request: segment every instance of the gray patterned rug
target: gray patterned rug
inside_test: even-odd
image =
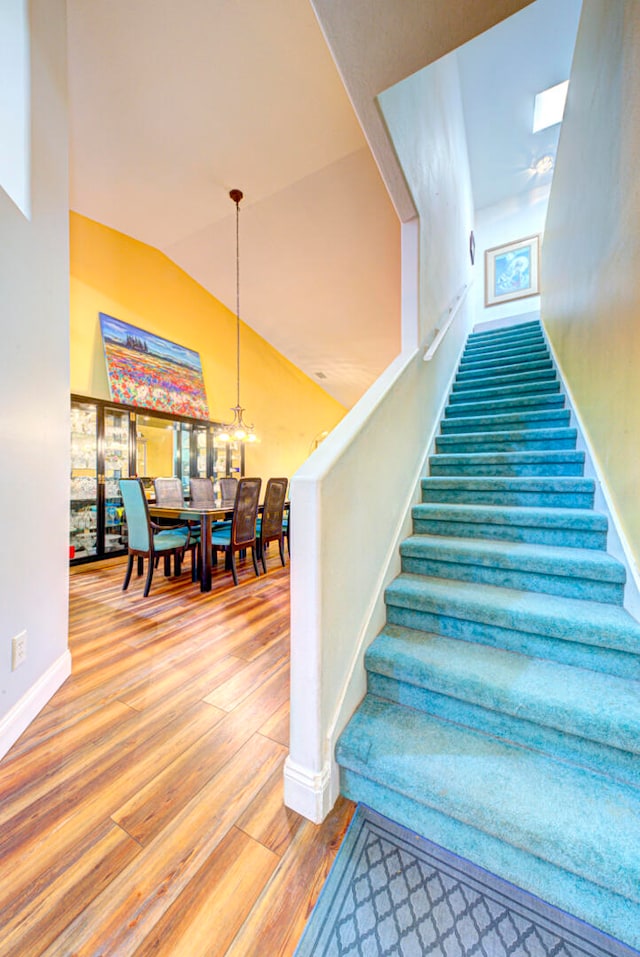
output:
[[[637,957],[639,953],[523,891],[406,830],[360,804],[295,953],[295,957],[488,957]]]

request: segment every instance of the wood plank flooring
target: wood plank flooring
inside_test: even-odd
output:
[[[157,571],[149,598],[142,598],[143,579],[135,579],[123,594],[124,559],[72,568],[70,587],[70,643],[74,673],[0,764],[0,957],[61,957],[97,955],[187,957],[282,957],[292,954],[351,818],[354,805],[341,799],[322,826],[315,826],[283,806],[283,776],[289,729],[289,567],[282,569],[275,549],[268,559],[268,574],[255,579],[250,559],[239,564],[240,585],[236,588],[221,567],[215,573],[212,593],[204,596],[191,582],[188,568],[179,578],[166,579]]]

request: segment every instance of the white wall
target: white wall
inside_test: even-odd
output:
[[[69,314],[68,188],[65,0],[32,0],[30,7],[31,47],[31,221],[27,220],[4,191],[0,189],[0,287],[2,291],[0,369],[1,451],[0,500],[3,504],[2,549],[0,556],[0,755],[5,752],[69,672],[67,644],[68,558]],[[27,629],[27,661],[15,671],[11,670],[11,637]]]
[[[640,457],[639,453],[640,413],[640,96],[640,4],[635,0],[584,0],[547,218],[542,266],[543,274],[542,317],[601,475],[606,477],[609,497],[636,562],[640,557]]]
[[[364,651],[385,622],[384,587],[399,570],[398,544],[410,531],[410,505],[418,499],[420,479],[464,340],[472,322],[469,295],[462,295],[471,280],[468,243],[472,214],[469,172],[456,62],[448,59],[430,67],[381,96],[383,112],[420,215],[419,250],[414,222],[403,224],[403,352],[292,479],[291,666],[291,743],[285,771],[285,802],[311,820],[321,821],[338,795],[339,777],[333,757],[336,739],[365,692]],[[450,328],[431,362],[423,362],[424,349],[454,305],[459,306]]]
[[[492,322],[514,316],[540,311],[540,296],[532,296],[510,302],[485,307],[485,254],[486,250],[544,232],[549,193],[549,186],[515,196],[501,203],[476,211],[474,230],[476,245],[476,280],[474,287],[475,323]]]

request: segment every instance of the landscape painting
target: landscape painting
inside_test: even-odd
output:
[[[128,405],[202,419],[208,419],[209,413],[200,357],[198,353],[105,314],[99,313],[111,399]]]

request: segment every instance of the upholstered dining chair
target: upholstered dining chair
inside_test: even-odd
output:
[[[184,503],[184,496],[182,483],[179,477],[159,477],[154,479],[154,484],[156,503],[161,506],[176,507],[181,507]]]
[[[191,505],[194,507],[215,507],[215,497],[213,481],[209,478],[198,477],[190,478],[190,491]]]
[[[285,567],[283,515],[288,484],[288,478],[270,478],[267,483],[263,505],[262,516],[258,518],[257,525],[258,554],[261,560],[264,572],[266,573],[266,545],[271,541],[278,541],[281,564]]]
[[[231,568],[234,584],[238,584],[235,556],[236,552],[251,547],[255,576],[259,576],[257,561],[256,523],[261,485],[261,478],[241,478],[238,483],[232,521],[230,527],[212,531],[212,545],[214,549],[224,550],[227,558],[227,565]]]
[[[162,555],[165,559],[165,575],[170,574],[170,557],[174,555],[176,575],[179,574],[181,561],[187,549],[191,552],[192,580],[196,580],[196,560],[194,551],[198,543],[192,540],[190,528],[186,525],[163,529],[151,520],[143,485],[140,479],[121,479],[119,483],[124,506],[128,535],[128,560],[123,589],[127,590],[132,575],[134,556],[138,558],[138,575],[142,574],[144,557],[148,560],[147,574],[143,595],[147,598],[151,586],[156,560]]]

